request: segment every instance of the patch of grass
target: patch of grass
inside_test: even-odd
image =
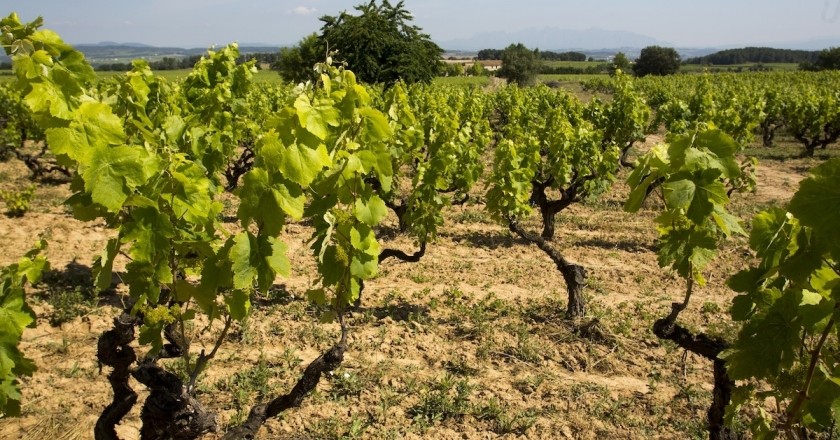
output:
[[[455,214],[453,221],[456,223],[465,224],[493,224],[495,223],[490,216],[485,210],[475,209],[465,209]]]
[[[537,364],[541,363],[542,359],[541,351],[538,343],[533,339],[528,326],[521,324],[509,327],[515,337],[516,341],[515,345],[508,346],[504,351],[504,353],[514,358],[528,363]]]
[[[229,393],[233,399],[232,404],[236,410],[236,414],[231,420],[231,424],[234,425],[241,423],[247,415],[250,410],[251,405],[267,396],[271,395],[272,389],[269,384],[270,380],[274,375],[264,357],[260,356],[257,364],[250,368],[236,372],[233,376],[222,380],[216,384],[216,388],[220,391]]]
[[[541,374],[536,374],[516,381],[512,384],[515,389],[526,395],[529,395],[535,393],[543,382],[544,382],[547,377]]]
[[[467,358],[463,355],[455,355],[452,359],[444,363],[444,369],[450,373],[460,376],[467,377],[476,375],[478,373],[479,369],[469,365]]]
[[[447,291],[444,303],[454,311],[450,316],[450,321],[454,323],[456,328],[456,333],[469,339],[487,339],[493,334],[493,322],[498,318],[509,315],[511,308],[491,292],[481,300],[474,304],[457,287]]]
[[[303,361],[303,360],[296,355],[296,350],[290,348],[286,348],[283,352],[281,356],[281,360],[283,361],[284,365],[287,370],[292,370],[299,366]]]
[[[492,431],[498,434],[512,434],[525,435],[526,431],[536,423],[538,412],[532,409],[528,409],[523,411],[514,411],[508,404],[500,402],[498,398],[493,397],[486,402],[473,406],[473,414],[477,419],[489,422]]]
[[[318,346],[327,344],[333,340],[333,338],[327,330],[321,325],[316,322],[309,322],[304,325],[299,327],[297,330],[297,339],[302,345],[311,346]]]
[[[351,397],[358,397],[366,387],[365,381],[355,372],[344,368],[340,368],[329,375],[329,380],[332,386],[330,396],[334,399],[345,399]]]
[[[366,420],[355,416],[348,421],[344,417],[338,416],[332,416],[324,420],[319,420],[312,423],[306,430],[312,436],[306,438],[312,438],[328,440],[346,440],[359,439],[364,437],[363,435],[369,424]]]
[[[425,270],[427,269],[419,268],[409,273],[409,279],[415,283],[419,284],[423,284],[431,281],[431,278]]]
[[[54,290],[48,295],[47,302],[53,307],[53,311],[49,318],[51,325],[56,326],[71,321],[77,317],[87,314],[89,310],[95,306],[96,302],[90,291],[79,287],[72,289],[60,289]]]
[[[473,388],[466,379],[457,379],[453,376],[447,375],[441,379],[427,384],[423,392],[419,403],[410,409],[408,413],[415,423],[423,427],[429,427],[439,422],[469,414],[470,410],[469,398]]]

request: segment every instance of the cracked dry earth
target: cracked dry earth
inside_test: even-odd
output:
[[[417,264],[386,260],[377,279],[366,284],[362,306],[350,319],[349,347],[343,365],[298,407],[269,422],[260,432],[261,438],[488,439],[494,438],[645,439],[705,438],[705,413],[711,398],[711,363],[659,341],[650,330],[654,320],[667,314],[670,303],[680,297],[683,287],[676,277],[658,267],[655,253],[654,204],[633,215],[620,209],[629,190],[619,181],[611,192],[597,202],[573,206],[558,216],[556,245],[571,260],[588,268],[588,315],[597,319],[603,337],[583,338],[563,318],[566,285],[545,253],[517,239],[487,216],[480,203],[449,209],[440,235]],[[90,291],[89,267],[111,233],[102,223],[76,222],[61,204],[69,194],[67,185],[38,185],[31,211],[19,219],[0,216],[0,264],[12,263],[43,233],[50,243],[46,254],[53,268],[46,281],[31,291],[30,299],[38,316],[37,327],[25,331],[22,350],[37,363],[38,372],[22,381],[23,417],[0,419],[0,439],[92,439],[92,425],[111,397],[105,370],[98,367],[94,354],[98,336],[109,327],[124,300],[124,286],[97,295]],[[291,224],[284,235],[294,267],[290,277],[279,279],[269,296],[254,298],[253,316],[232,331],[200,383],[197,398],[216,412],[223,427],[241,423],[253,403],[289,391],[306,365],[339,338],[336,324],[320,324],[304,293],[316,277],[307,243],[310,231],[306,225]],[[708,285],[698,291],[681,319],[691,329],[731,337],[735,330],[726,313],[732,293],[723,285],[726,278],[742,267],[749,253],[745,238],[729,242],[707,272]],[[745,219],[766,206],[786,203],[814,161],[771,161],[758,167],[759,187],[756,195],[735,195],[732,209]],[[12,162],[0,164],[3,190],[27,185],[25,169]],[[139,438],[139,403],[118,428],[123,439]],[[206,322],[198,322],[192,329],[193,346],[209,345],[222,326],[215,322],[209,332],[200,333]],[[383,227],[383,245],[413,251],[415,243]],[[524,225],[538,231],[537,215]],[[133,383],[143,402],[143,386]],[[172,369],[179,369],[178,361],[166,361]]]

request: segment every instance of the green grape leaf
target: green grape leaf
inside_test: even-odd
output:
[[[92,200],[112,212],[118,212],[134,188],[145,182],[150,175],[145,151],[137,147],[120,146],[116,147],[102,147],[93,149],[90,154],[90,161],[84,168],[82,173],[85,183],[85,189],[91,193]]]
[[[175,281],[173,288],[175,300],[179,302],[185,303],[189,301],[193,298],[197,296],[197,288],[193,284],[186,280],[180,279]]]
[[[350,232],[351,244],[354,248],[368,255],[378,257],[380,250],[380,246],[376,239],[375,235],[372,229],[364,225],[357,225],[357,227],[352,228]]]
[[[138,340],[139,344],[144,345],[150,345],[149,355],[156,355],[163,347],[162,333],[165,324],[162,321],[153,325],[143,324],[140,328]]]
[[[312,183],[318,175],[323,169],[331,164],[331,160],[325,144],[319,144],[315,149],[299,143],[293,143],[285,148],[278,168],[286,179],[305,187]]]
[[[160,259],[165,260],[169,257],[165,255],[166,249],[170,246],[168,241],[176,235],[175,227],[171,222],[169,216],[153,208],[136,208],[131,211],[131,222],[127,221],[123,228],[122,242],[126,243],[131,242],[130,254],[133,261],[153,264]],[[170,272],[169,267],[163,267],[162,272]],[[165,253],[162,259],[160,252]]]
[[[20,276],[25,278],[27,282],[34,285],[39,282],[44,271],[49,270],[49,263],[43,256],[32,255],[25,257],[18,260],[17,267],[17,271]]]
[[[250,310],[251,303],[249,294],[245,291],[236,289],[229,295],[225,297],[225,302],[228,307],[229,314],[234,320],[241,321],[247,317]]]
[[[720,205],[715,205],[714,209],[711,215],[713,219],[723,233],[728,236],[736,234],[739,235],[746,235],[746,232],[741,225],[741,222],[739,218],[729,213]]]
[[[277,203],[285,213],[295,220],[300,220],[303,216],[305,208],[306,197],[299,186],[284,180],[273,187],[272,191],[272,195]]]
[[[351,274],[356,278],[361,279],[371,279],[377,274],[378,260],[376,257],[363,253],[361,254],[355,254],[352,259],[350,267]]]
[[[0,342],[4,343],[17,344],[21,337],[24,329],[34,323],[34,316],[25,307],[22,290],[18,295],[13,295],[7,294],[2,298],[3,302],[0,306]]]
[[[750,245],[758,254],[762,259],[766,267],[776,266],[783,256],[787,254],[795,230],[787,214],[784,210],[777,208],[771,208],[758,214],[753,218],[752,225],[752,230],[750,236]]]
[[[717,250],[717,243],[714,237],[710,236],[707,230],[683,229],[677,229],[669,231],[660,237],[659,263],[661,267],[670,266],[677,271],[679,275],[685,278],[692,276],[702,285],[706,282],[699,273],[714,257]]]
[[[830,430],[832,426],[839,422],[840,416],[840,384],[837,377],[838,371],[829,372],[822,364],[820,368],[815,369],[813,379],[808,397],[805,401],[802,408],[801,413],[811,419],[823,429]]]
[[[755,310],[755,304],[750,296],[751,295],[738,295],[732,299],[732,305],[730,311],[731,318],[735,321],[743,321],[749,318]]]
[[[18,386],[17,376],[31,376],[35,370],[35,366],[32,360],[25,358],[14,343],[0,342],[0,414],[8,416],[19,416],[21,395]]]
[[[74,116],[71,107],[67,104],[74,101],[74,96],[81,90],[77,87],[68,90],[53,82],[46,81],[32,83],[30,93],[25,96],[24,100],[31,110],[36,114],[47,114],[56,118],[67,120],[71,120]]]
[[[835,305],[834,301],[829,300],[819,293],[803,289],[801,293],[802,297],[800,304],[800,313],[802,320],[802,326],[808,330],[812,330],[817,324],[826,320],[833,315]]]
[[[230,249],[230,258],[232,263],[233,281],[233,287],[238,290],[249,289],[253,286],[253,282],[257,275],[257,269],[252,261],[252,242],[256,240],[254,236],[248,232],[241,232],[233,238],[233,245]]]
[[[74,119],[67,128],[51,128],[46,131],[47,141],[53,154],[63,154],[77,161],[85,162],[93,150],[121,145],[125,142],[125,135],[121,121],[118,116],[112,114],[111,107],[106,104],[95,102],[84,102],[74,114]]]
[[[355,217],[361,222],[371,227],[377,225],[387,214],[387,208],[383,200],[377,195],[375,194],[370,196],[366,201],[361,198],[358,198],[355,203]]]
[[[255,279],[260,290],[265,293],[272,285],[278,273],[282,275],[288,275],[290,266],[286,253],[287,248],[285,243],[274,237],[264,235],[256,236],[248,232],[243,232],[236,235],[229,253],[232,264],[233,278],[233,287],[238,290],[247,290],[251,288]]]
[[[268,172],[260,168],[254,168],[243,176],[243,183],[240,193],[240,204],[237,215],[242,222],[243,227],[247,227],[253,219],[267,234],[276,235],[280,233],[285,223],[285,216],[284,203],[295,215],[299,213],[297,208],[303,209],[303,194],[299,195],[298,199],[292,198],[290,203],[283,194],[272,187]]]
[[[716,205],[725,205],[729,201],[724,185],[717,178],[717,173],[705,171],[699,176],[691,176],[695,179],[683,179],[670,181],[663,184],[663,188],[668,209],[682,209],[686,212],[686,216],[696,224],[702,224],[714,211]]]
[[[269,235],[265,240],[264,244],[261,245],[261,250],[266,262],[274,273],[284,276],[289,276],[291,265],[287,255],[287,251],[288,249],[286,243],[277,238]],[[273,282],[274,278],[272,275],[270,282]]]
[[[366,107],[359,109],[359,114],[362,119],[362,133],[363,139],[367,142],[381,141],[390,138],[393,133],[386,118],[382,113],[375,109]]]
[[[317,305],[322,306],[326,304],[326,294],[325,290],[321,288],[322,289],[311,289],[306,292],[307,298],[312,302]]]
[[[812,227],[819,238],[829,244],[835,249],[840,248],[840,236],[837,232],[837,225],[840,225],[840,158],[833,158],[811,170],[811,176],[800,183],[800,187],[792,199],[790,205],[790,212],[794,214],[802,225]]]
[[[322,140],[326,139],[328,134],[328,126],[337,126],[339,123],[339,115],[338,110],[331,105],[324,103],[317,103],[314,107],[307,94],[300,94],[294,102],[294,106],[300,125],[312,134]]]
[[[95,286],[101,291],[108,289],[112,285],[113,264],[114,260],[118,254],[119,250],[119,240],[116,238],[111,238],[106,244],[105,249],[101,255],[94,260],[93,269],[93,273],[95,277]]]
[[[624,206],[624,210],[628,212],[637,212],[641,207],[648,194],[648,189],[654,181],[658,179],[660,176],[653,174],[649,174],[637,185],[633,188],[629,197]],[[628,177],[628,183],[630,180]]]
[[[824,251],[816,243],[812,243],[805,242],[804,237],[807,231],[800,231],[799,238],[796,243],[800,246],[795,253],[781,263],[779,267],[779,273],[798,285],[806,285],[808,278],[824,266]]]
[[[206,259],[201,274],[201,281],[197,289],[194,293],[196,302],[204,313],[208,314],[211,320],[219,316],[218,308],[216,302],[217,294],[220,289],[231,287],[233,282],[233,274],[231,266],[231,261],[227,257],[234,242],[230,238],[220,250]]]
[[[344,256],[337,246],[333,245],[328,245],[323,251],[323,258],[319,265],[319,272],[323,285],[335,285],[342,281],[346,269],[350,263],[347,259],[346,252]]]
[[[759,268],[750,268],[737,273],[728,279],[727,284],[730,288],[736,292],[744,293],[752,291],[760,287],[766,276],[766,270]]]
[[[719,357],[727,362],[727,372],[733,380],[772,378],[777,376],[782,370],[790,368],[796,358],[796,354],[801,344],[801,338],[799,309],[802,299],[800,294],[790,291],[784,293],[770,308],[757,314],[743,326],[736,341],[731,348],[722,352]]]

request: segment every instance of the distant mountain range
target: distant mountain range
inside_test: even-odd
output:
[[[153,61],[167,57],[178,58],[204,54],[208,48],[157,47],[138,43],[123,43],[104,42],[93,44],[81,44],[74,46],[84,54],[91,64],[116,63],[124,63],[138,58],[142,58]],[[240,44],[239,49],[241,54],[255,53],[278,52],[281,47],[269,45],[246,45]]]
[[[645,35],[631,32],[607,30],[596,28],[577,30],[554,28],[532,28],[519,31],[508,32],[504,31],[486,32],[467,38],[439,41],[439,45],[450,53],[469,55],[483,49],[502,49],[511,44],[521,43],[530,48],[538,48],[544,51],[578,51],[595,58],[608,58],[618,52],[623,52],[630,58],[638,58],[641,48],[652,45],[674,47],[673,44]],[[158,47],[136,42],[122,43],[106,41],[97,43],[76,45],[86,56],[92,64],[117,63],[124,63],[137,58],[143,58],[153,61],[166,57],[183,57],[203,54],[208,48]],[[806,40],[757,44],[753,42],[739,45],[724,45],[712,47],[675,47],[683,59],[704,56],[725,49],[741,48],[747,46],[757,46],[811,51],[840,46],[840,37],[823,37]],[[245,53],[256,53],[277,52],[283,46],[261,43],[240,43],[240,52]],[[0,61],[8,62],[8,58],[0,52]]]
[[[126,63],[139,58],[151,61],[156,61],[166,57],[179,58],[204,54],[208,48],[157,47],[140,43],[120,43],[108,41],[90,44],[78,44],[73,46],[84,53],[88,61],[94,65],[117,63]],[[257,43],[239,44],[239,49],[241,54],[258,53],[274,53],[279,52],[281,46]],[[0,51],[0,61],[7,62],[10,60]]]
[[[632,58],[637,56],[641,48],[652,45],[675,47],[671,43],[645,35],[624,31],[615,31],[593,28],[582,30],[573,30],[557,28],[533,28],[514,32],[499,31],[482,33],[469,38],[438,41],[439,45],[448,51],[474,52],[483,49],[502,49],[511,44],[521,43],[530,48],[538,48],[544,51],[554,51],[559,52],[575,50],[597,58],[601,55],[612,55],[619,51],[623,52]],[[840,46],[840,36],[795,41],[722,45],[706,47],[676,47],[682,57],[686,58],[703,56],[724,49],[739,48],[747,46],[755,46],[802,50],[817,50]]]
[[[818,38],[789,42],[779,42],[767,44],[766,46],[782,49],[807,50],[811,51],[820,50],[832,47],[840,47],[840,37],[821,37],[823,38]]]
[[[475,51],[486,48],[501,49],[511,44],[521,43],[528,47],[554,51],[579,50],[595,50],[611,48],[640,48],[652,45],[670,46],[669,44],[651,37],[635,33],[623,31],[613,31],[594,28],[583,30],[574,30],[555,28],[533,28],[514,32],[499,31],[482,33],[469,38],[444,41],[437,43],[447,50]]]

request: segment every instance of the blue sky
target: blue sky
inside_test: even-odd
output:
[[[641,0],[631,1],[609,0],[582,1],[546,0],[405,0],[405,6],[415,15],[415,22],[439,42],[472,36],[481,32],[550,27],[569,29],[597,28],[635,32],[682,47],[776,43],[840,36],[840,0]],[[200,47],[237,41],[244,43],[290,44],[321,27],[317,17],[351,9],[362,0],[0,0],[0,14],[5,15],[12,11],[18,12],[25,21],[40,15],[45,18],[46,26],[58,32],[67,41],[75,44],[105,41],[136,42],[163,46]]]

